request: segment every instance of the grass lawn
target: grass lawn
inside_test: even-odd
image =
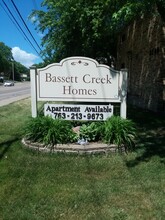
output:
[[[38,153],[24,148],[21,143],[21,139],[23,135],[23,127],[31,114],[30,109],[30,100],[26,99],[0,108],[0,220],[48,220],[55,219],[78,220],[94,219],[99,220],[126,220],[163,220],[165,216],[165,118],[139,109],[128,108],[128,118],[136,122],[138,131],[138,135],[136,151],[125,155],[116,154],[88,156],[59,154],[48,154]]]

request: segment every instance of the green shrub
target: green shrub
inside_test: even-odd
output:
[[[38,142],[43,143],[46,145],[50,145],[52,146],[58,144],[62,144],[70,142],[74,135],[75,135],[72,130],[71,127],[72,127],[70,122],[68,121],[57,119],[52,119],[51,117],[39,116],[40,117],[32,118],[30,120],[25,129],[25,138],[34,142]]]
[[[104,141],[107,143],[112,144],[116,144],[119,150],[121,150],[123,147],[125,151],[128,151],[133,149],[135,145],[135,139],[136,133],[135,124],[130,120],[121,118],[120,116],[112,116],[105,121],[104,128]]]
[[[25,138],[34,142],[38,142],[47,145],[53,146],[57,144],[63,144],[68,143],[75,142],[81,139],[84,139],[88,141],[103,141],[109,144],[115,144],[120,151],[123,147],[125,151],[132,150],[135,145],[135,139],[136,133],[135,124],[130,120],[122,118],[118,116],[113,116],[109,118],[104,122],[89,122],[81,125],[79,133],[74,133],[72,129],[72,122],[64,120],[58,119],[53,119],[47,116],[39,116],[35,118],[31,118],[27,125],[25,129]]]
[[[80,131],[79,138],[82,139],[82,138],[88,141],[97,141],[101,139],[101,133],[100,131],[102,130],[100,130],[102,123],[96,122],[92,122],[88,124],[84,124],[80,127]]]

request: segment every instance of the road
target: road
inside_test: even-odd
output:
[[[18,82],[13,86],[9,87],[5,87],[2,85],[0,85],[0,106],[2,106],[7,105],[11,103],[25,98],[30,97],[30,82]]]

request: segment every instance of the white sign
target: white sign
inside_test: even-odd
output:
[[[111,105],[79,105],[61,104],[48,104],[48,103],[44,105],[44,115],[47,116],[47,115],[50,116],[55,119],[59,118],[67,120],[82,120],[101,121],[105,120],[113,115],[113,106]]]
[[[113,69],[106,65],[101,65],[95,60],[90,58],[84,57],[71,57],[64,59],[59,63],[54,63],[47,66],[45,68],[37,69],[35,67],[31,67],[30,73],[31,85],[31,97],[32,117],[37,117],[37,101],[75,102],[78,103],[86,102],[90,104],[93,102],[98,103],[120,103],[120,116],[126,119],[126,107],[127,85],[127,70],[123,70],[119,71]],[[85,113],[84,115],[81,116],[85,118]],[[90,115],[89,118],[90,121]]]
[[[119,84],[119,71],[116,71],[105,65],[101,65],[96,61],[92,59],[83,57],[73,57],[62,60],[60,63],[55,63],[48,66],[44,68],[37,70],[38,76],[38,100],[57,101],[77,101],[82,102],[86,101],[95,102],[110,102],[114,101],[119,100],[119,92],[118,88]]]

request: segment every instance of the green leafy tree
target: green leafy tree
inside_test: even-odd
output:
[[[44,11],[40,10],[33,11],[30,17],[36,17],[36,21],[37,29],[44,34],[42,44],[45,48],[42,54],[46,57],[44,62],[48,63],[54,61],[58,61],[65,57],[78,55],[89,56],[93,58],[102,57],[108,57],[111,55],[115,56],[116,52],[116,34],[133,19],[145,13],[150,13],[154,12],[155,7],[160,8],[164,13],[165,0],[124,0],[120,1],[116,0],[89,0],[91,1],[83,0],[43,0],[42,4]]]
[[[0,70],[1,76],[3,72],[4,77],[9,79],[13,79],[13,70],[14,72],[14,79],[19,81],[20,80],[21,80],[20,74],[24,73],[28,74],[29,73],[29,69],[25,67],[25,66],[20,63],[15,61],[12,55],[12,49],[6,45],[2,42],[0,42]]]
[[[4,74],[9,76],[11,71],[12,66],[11,65],[11,60],[13,59],[12,55],[11,48],[7,46],[2,42],[0,42],[0,72],[3,72]]]
[[[45,33],[42,43],[45,47],[44,55],[46,54],[49,61],[58,61],[65,57],[77,55],[89,56],[95,58],[99,56],[107,56],[109,51],[114,51],[111,49],[114,41],[113,32],[109,32],[109,14],[107,13],[107,9],[108,1],[103,2],[96,0],[91,1],[75,0],[70,0],[68,1],[64,0],[52,1],[46,0],[41,4],[47,9],[44,11],[34,11],[30,17],[37,16],[36,22],[39,31]]]
[[[13,61],[14,63],[14,72],[15,80],[20,81],[21,79],[21,74],[27,74],[27,75],[29,79],[30,75],[29,69],[20,63],[15,61]]]
[[[12,55],[11,48],[6,45],[2,42],[0,42],[0,55],[8,61],[11,61],[13,59]]]

